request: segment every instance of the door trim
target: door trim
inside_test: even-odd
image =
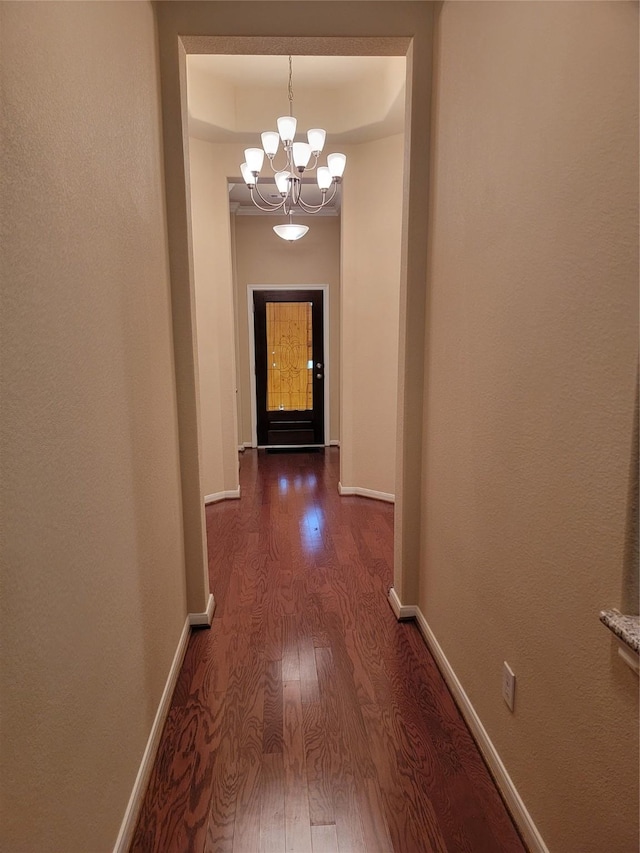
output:
[[[330,368],[329,345],[329,285],[325,284],[317,285],[285,285],[257,284],[247,286],[248,325],[249,331],[249,355],[251,411],[252,447],[258,447],[257,434],[256,379],[255,350],[254,305],[254,292],[268,290],[295,291],[322,291],[324,367],[324,445],[316,446],[329,446],[330,442],[329,430],[330,420]]]

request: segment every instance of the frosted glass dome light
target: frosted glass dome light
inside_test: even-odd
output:
[[[288,223],[274,226],[273,229],[276,234],[283,239],[289,242],[293,242],[303,237],[308,231],[310,227],[295,223]]]

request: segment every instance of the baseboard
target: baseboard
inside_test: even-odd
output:
[[[329,446],[333,446],[340,447],[340,441],[338,440],[330,440],[329,442]]]
[[[139,814],[146,791],[155,760],[166,718],[168,714],[175,686],[184,658],[190,633],[190,620],[187,616],[174,656],[141,762],[112,853],[128,853],[132,842]]]
[[[550,853],[532,818],[519,794],[487,732],[457,676],[419,607],[414,607],[417,625],[445,680],[471,732],[487,763],[508,808],[521,834],[531,853]],[[402,605],[392,589],[389,596],[390,603],[395,610],[391,594],[393,592],[401,613],[412,608]]]
[[[208,599],[206,611],[199,613],[190,613],[188,617],[189,625],[192,627],[210,627],[212,622],[213,616],[215,609],[215,601],[213,596],[211,593]]]
[[[339,481],[338,486],[338,491],[341,496],[350,496],[354,495],[387,502],[394,503],[395,501],[395,495],[388,493],[381,492],[364,488],[344,486]]]
[[[240,498],[240,487],[236,488],[238,489],[223,491],[205,496],[204,501],[205,505],[206,505],[228,499],[236,499]]]
[[[410,619],[415,619],[417,614],[417,607],[414,605],[402,605],[394,587],[391,587],[389,591],[388,598],[391,607],[398,621],[404,621]]]

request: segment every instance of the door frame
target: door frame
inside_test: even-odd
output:
[[[324,370],[324,446],[329,446],[330,442],[329,430],[330,422],[330,393],[329,322],[329,285],[325,284],[308,285],[302,284],[289,285],[251,284],[247,286],[247,293],[249,344],[250,393],[251,411],[252,447],[258,448],[257,433],[256,369],[255,352],[254,292],[274,290],[283,291],[322,291]]]

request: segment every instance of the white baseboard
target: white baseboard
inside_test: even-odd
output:
[[[340,440],[335,440],[335,439],[329,441],[329,446],[335,446],[340,447]]]
[[[210,627],[215,609],[215,601],[212,593],[210,594],[208,599],[206,611],[199,613],[190,613],[188,617],[189,625],[192,627]]]
[[[403,621],[416,618],[418,608],[414,605],[402,605],[394,587],[391,587],[389,591],[388,598],[391,607],[398,621]]]
[[[419,629],[443,676],[466,722],[492,773],[516,824],[531,853],[550,853],[543,839],[509,775],[507,770],[462,685],[419,607],[414,605],[403,605],[392,587],[389,593],[389,601],[398,619],[415,618]]]
[[[187,616],[174,656],[141,762],[112,853],[128,853],[132,842],[140,810],[147,788],[159,745],[165,721],[169,711],[171,701],[176,683],[184,658],[190,633],[190,620]]]
[[[395,495],[393,494],[381,492],[364,488],[344,486],[339,481],[338,486],[338,491],[341,496],[350,496],[354,495],[387,502],[394,503],[395,501]]]
[[[206,505],[228,499],[236,499],[240,498],[240,487],[236,488],[238,489],[223,491],[205,496],[204,501],[205,505]]]

